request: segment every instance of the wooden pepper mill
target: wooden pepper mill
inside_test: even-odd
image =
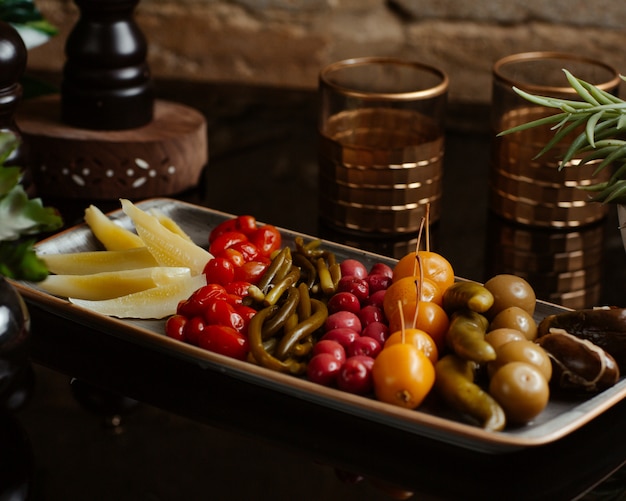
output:
[[[66,62],[64,67],[61,91],[62,108],[61,115],[64,122],[75,127],[97,130],[121,130],[144,126],[153,120],[154,92],[149,68],[146,61],[147,53],[146,40],[131,15],[139,0],[119,0],[97,1],[75,0],[82,14],[66,42]]]
[[[66,42],[66,59],[60,93],[24,100],[18,111],[17,123],[29,144],[32,155],[33,175],[39,194],[43,196],[97,200],[136,199],[176,194],[196,185],[208,160],[208,146],[206,119],[198,111],[183,105],[156,99],[152,80],[146,60],[147,44],[132,16],[139,0],[75,0],[81,14]]]

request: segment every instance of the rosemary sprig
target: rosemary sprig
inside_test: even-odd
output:
[[[559,163],[560,170],[577,157],[581,157],[576,166],[584,165],[592,161],[601,160],[594,172],[595,176],[610,165],[614,166],[614,172],[608,181],[579,188],[594,193],[593,200],[604,203],[626,203],[626,141],[620,138],[626,127],[626,101],[583,80],[575,77],[568,70],[563,70],[570,85],[583,101],[570,100],[534,95],[515,87],[512,89],[519,95],[528,101],[541,106],[557,109],[562,112],[525,123],[500,132],[500,136],[541,126],[550,126],[556,133],[535,157],[540,157],[571,134],[580,127],[584,125],[584,130],[574,137]],[[626,81],[626,77],[620,75],[621,79]]]

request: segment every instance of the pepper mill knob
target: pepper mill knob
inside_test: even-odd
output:
[[[0,131],[10,131],[21,140],[21,134],[15,122],[14,117],[18,105],[22,98],[22,88],[20,81],[26,68],[27,58],[27,50],[23,40],[15,28],[8,23],[0,21]],[[5,165],[13,165],[27,168],[28,164],[25,144],[21,144],[18,148],[14,150],[9,158],[5,160]]]
[[[154,92],[147,60],[147,43],[133,18],[133,11],[140,0],[74,0],[80,11],[79,19],[67,39],[65,48],[66,56],[61,87],[61,118],[67,124],[74,127],[93,130],[119,130],[136,128],[147,124],[153,120]]]

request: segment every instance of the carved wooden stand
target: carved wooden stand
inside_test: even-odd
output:
[[[38,192],[42,196],[111,200],[122,197],[135,199],[175,194],[196,185],[208,160],[207,128],[204,116],[196,110],[179,104],[156,99],[146,60],[146,43],[131,15],[140,0],[74,0],[80,10],[80,18],[66,42],[66,61],[60,95],[52,95],[22,101],[15,118],[24,138],[29,144],[32,157],[31,167]]]

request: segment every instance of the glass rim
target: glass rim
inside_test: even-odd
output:
[[[351,58],[338,61],[329,64],[322,69],[319,74],[320,86],[325,86],[341,93],[347,96],[368,100],[375,100],[379,99],[388,100],[405,101],[432,98],[442,95],[448,90],[449,82],[449,78],[446,72],[440,69],[430,65],[416,61],[389,57],[361,57],[359,58]],[[396,66],[403,66],[430,73],[440,78],[439,83],[426,89],[403,92],[383,92],[358,90],[334,83],[327,78],[329,74],[340,69],[353,68],[373,64],[388,64]]]
[[[618,71],[607,63],[591,58],[571,53],[554,51],[535,51],[514,54],[501,58],[494,63],[492,70],[494,77],[508,85],[517,87],[528,92],[539,94],[555,93],[566,94],[576,94],[576,91],[569,85],[558,86],[554,85],[545,85],[522,82],[509,77],[503,74],[503,70],[504,66],[514,63],[539,61],[552,59],[557,60],[572,61],[589,64],[604,69],[612,75],[611,79],[594,85],[600,89],[605,90],[609,90],[618,87],[621,80]]]

